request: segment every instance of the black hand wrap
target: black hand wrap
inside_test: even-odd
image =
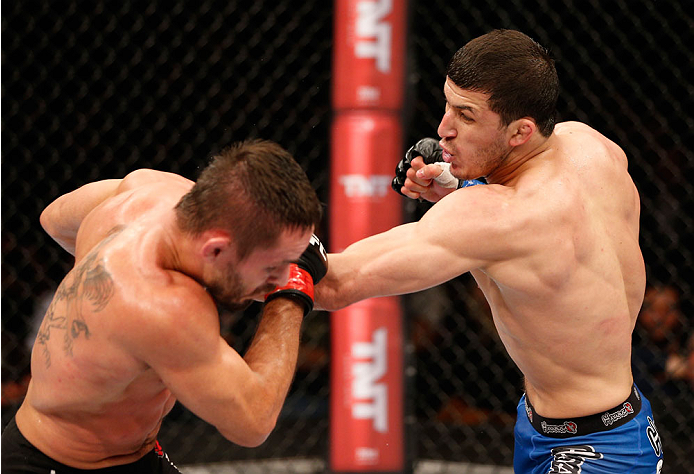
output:
[[[327,254],[318,237],[314,234],[311,238],[308,246],[295,264],[290,265],[290,272],[289,279],[286,285],[282,287],[278,287],[266,296],[265,301],[269,301],[277,297],[288,297],[298,299],[305,307],[304,315],[308,314],[313,308],[314,300],[314,284],[316,284],[326,275],[328,268]]]
[[[432,138],[424,138],[419,141],[407,151],[404,157],[397,165],[395,169],[395,176],[392,181],[391,186],[395,191],[404,196],[400,189],[405,184],[407,170],[411,167],[412,160],[418,156],[422,156],[425,164],[430,164],[443,161],[442,154],[442,149],[436,139]]]

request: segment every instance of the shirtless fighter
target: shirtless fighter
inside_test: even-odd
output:
[[[630,363],[631,335],[644,294],[645,268],[639,245],[639,195],[627,171],[627,157],[617,145],[584,123],[554,123],[558,81],[553,61],[545,49],[520,32],[499,29],[472,40],[456,53],[449,64],[443,90],[447,107],[438,129],[443,163],[426,164],[421,156],[400,164],[401,194],[437,202],[420,220],[356,242],[341,253],[330,255],[330,270],[316,290],[316,303],[330,311],[369,297],[409,293],[429,288],[470,271],[491,305],[494,322],[507,351],[525,375],[525,392],[518,406],[514,468],[519,473],[577,472],[590,473],[655,473],[662,463],[662,449],[649,403],[633,384]],[[457,189],[459,183],[483,176],[488,184]]]
[[[75,266],[60,284],[39,330],[31,358],[32,378],[26,398],[2,436],[2,473],[60,473],[107,468],[108,473],[178,473],[156,440],[162,421],[177,399],[194,413],[215,426],[228,440],[247,447],[261,444],[274,427],[294,373],[302,318],[312,307],[313,283],[326,273],[325,251],[311,234],[321,217],[321,206],[303,170],[281,146],[267,141],[250,141],[234,145],[217,155],[195,183],[175,174],[146,170],[134,171],[121,179],[94,182],[58,198],[43,211],[40,219],[45,230],[75,258]],[[262,299],[270,292],[254,340],[243,358],[221,338],[217,304],[239,308],[252,299]]]

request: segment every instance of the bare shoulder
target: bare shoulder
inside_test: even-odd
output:
[[[129,223],[152,211],[160,214],[168,209],[172,209],[182,196],[187,193],[195,183],[177,174],[147,169],[140,169],[130,173],[123,178],[118,188],[116,196],[108,201],[100,210],[99,217],[107,217],[113,215]]]
[[[446,196],[429,210],[419,222],[418,226],[434,229],[434,238],[458,247],[458,253],[468,254],[474,249],[477,258],[483,261],[511,258],[521,250],[521,243],[526,240],[519,238],[519,234],[526,231],[528,222],[540,220],[541,212],[527,205],[527,199],[514,188],[495,184],[488,184],[460,189]]]
[[[612,162],[626,168],[627,164],[627,156],[620,146],[596,130],[586,124],[579,122],[563,122],[556,125],[554,134],[559,138],[561,144],[569,149],[572,154],[589,158],[603,157],[607,161]]]
[[[584,124],[577,122],[567,122],[558,125],[557,135],[560,141],[558,157],[561,171],[564,175],[564,182],[571,178],[581,189],[591,191],[585,198],[600,199],[601,204],[622,207],[631,215],[638,207],[638,193],[628,170],[628,161],[625,152],[615,143],[595,130]]]
[[[113,271],[121,294],[119,299],[121,320],[118,335],[121,344],[135,357],[150,366],[155,366],[168,358],[185,357],[191,346],[199,344],[204,346],[216,343],[219,335],[219,321],[215,303],[202,286],[193,279],[182,273],[132,261],[128,263],[136,267],[128,269],[122,262],[114,266]]]
[[[189,188],[194,184],[192,181],[177,174],[150,169],[143,169],[132,171],[124,177],[119,187],[120,192],[128,191],[143,186],[149,186],[159,184],[170,186],[177,186]]]

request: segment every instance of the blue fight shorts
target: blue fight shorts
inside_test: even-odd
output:
[[[589,474],[604,473],[656,474],[661,472],[663,461],[662,443],[654,422],[650,403],[634,385],[630,397],[618,406],[599,414],[568,419],[552,419],[539,416],[524,394],[518,405],[515,431],[514,470],[516,474],[579,473]]]

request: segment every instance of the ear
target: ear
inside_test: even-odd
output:
[[[537,130],[537,125],[533,119],[526,117],[513,121],[508,127],[511,136],[509,140],[509,145],[514,147],[522,145],[528,141],[533,136]]]
[[[233,251],[233,245],[231,245],[231,240],[228,234],[219,232],[215,232],[205,236],[202,244],[201,251],[202,255],[205,260],[213,261],[218,257],[226,252]]]

